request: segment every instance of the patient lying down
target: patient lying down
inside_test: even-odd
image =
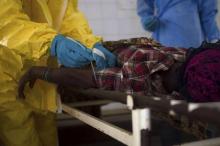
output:
[[[220,46],[218,43],[214,44],[203,44],[200,48],[194,49],[185,49],[165,47],[152,43],[147,39],[141,38],[143,43],[134,43],[130,45],[126,45],[119,41],[113,43],[117,44],[112,52],[116,54],[118,63],[117,67],[104,69],[93,73],[92,69],[60,68],[36,67],[32,67],[29,71],[24,74],[19,83],[19,96],[24,97],[23,91],[26,83],[29,83],[31,88],[37,79],[45,80],[52,83],[58,84],[62,86],[70,86],[76,88],[100,88],[108,90],[116,90],[132,94],[134,93],[144,95],[165,96],[170,95],[175,92],[175,98],[182,99],[193,102],[203,102],[220,101]]]

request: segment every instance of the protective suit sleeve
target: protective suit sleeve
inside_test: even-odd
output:
[[[0,90],[0,94],[14,91],[16,86],[17,86],[16,83],[17,80],[16,79],[19,74],[20,71],[23,66],[22,65],[22,61],[21,56],[20,56],[16,54],[11,50],[1,45],[0,46],[0,83],[1,87]],[[2,98],[0,102],[1,103],[4,99]]]
[[[201,21],[202,27],[206,38],[210,43],[213,40],[219,40],[220,38],[219,30],[217,24],[216,20],[216,16],[218,11],[217,6],[217,0],[199,0],[199,10]]]
[[[78,1],[76,0],[69,0],[69,2],[67,8],[62,24],[61,23],[60,33],[72,38],[78,41],[87,47],[91,49],[96,43],[101,41],[101,37],[95,36],[89,26],[88,22],[83,14],[83,13],[80,12],[77,7],[78,3]]]
[[[145,30],[153,31],[155,29],[158,22],[159,21],[154,14],[155,9],[154,8],[154,0],[137,0],[137,12],[141,19],[141,23]]]
[[[25,13],[22,8],[22,4],[20,0],[1,0],[0,3],[0,8],[1,6],[0,13],[0,44],[6,46],[11,49],[12,49],[18,54],[22,56],[22,59],[32,60],[33,61],[37,61],[43,56],[49,54],[49,49],[53,38],[55,37],[56,33],[53,29],[51,29],[49,25],[41,23],[36,23],[31,21],[30,19]]]

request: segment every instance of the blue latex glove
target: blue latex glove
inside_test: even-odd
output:
[[[51,49],[51,54],[52,56],[56,56],[60,64],[61,64],[67,67],[74,67],[78,68],[88,64],[93,60],[92,50],[89,49],[84,46],[78,42],[70,38],[67,38],[62,35],[57,35],[52,42]]]
[[[211,40],[210,43],[216,43],[220,41],[217,39],[213,39],[215,40]]]
[[[105,48],[103,46],[101,43],[97,43],[94,45],[93,52],[93,57],[96,63],[97,68],[98,70],[112,67],[116,66],[116,56],[109,51]]]
[[[150,31],[154,31],[156,28],[159,21],[156,17],[152,16],[153,17],[149,17],[143,20],[143,23],[142,23],[145,30]]]

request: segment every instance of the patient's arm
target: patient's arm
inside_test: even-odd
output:
[[[178,63],[173,64],[171,68],[167,71],[163,71],[161,74],[163,81],[163,85],[168,93],[172,93],[174,91],[179,91],[181,87],[180,83],[181,79],[181,75],[182,67],[183,63],[178,62]]]
[[[28,83],[31,88],[33,87],[36,80],[39,79],[64,86],[76,87],[83,88],[91,88],[95,87],[95,82],[94,84],[92,72],[91,70],[86,70],[70,68],[57,68],[39,67],[33,67],[25,73],[21,78],[19,82],[19,87],[18,89],[19,97],[25,97],[23,92],[24,90],[25,85]]]

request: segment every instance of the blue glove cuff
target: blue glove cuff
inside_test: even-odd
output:
[[[114,67],[116,64],[116,56],[108,50],[99,42],[97,43],[92,47],[96,48],[97,49],[93,49],[93,56],[96,61],[96,64],[99,69],[102,69],[110,67]]]
[[[57,34],[59,35],[56,35],[52,42],[50,50],[50,55],[53,56],[57,56],[57,46],[58,42],[62,41],[65,37],[63,35]]]
[[[220,40],[220,36],[219,32],[217,33],[214,34],[216,35],[212,35],[212,36],[208,38],[208,42],[209,42],[213,43],[216,39],[217,41]]]

